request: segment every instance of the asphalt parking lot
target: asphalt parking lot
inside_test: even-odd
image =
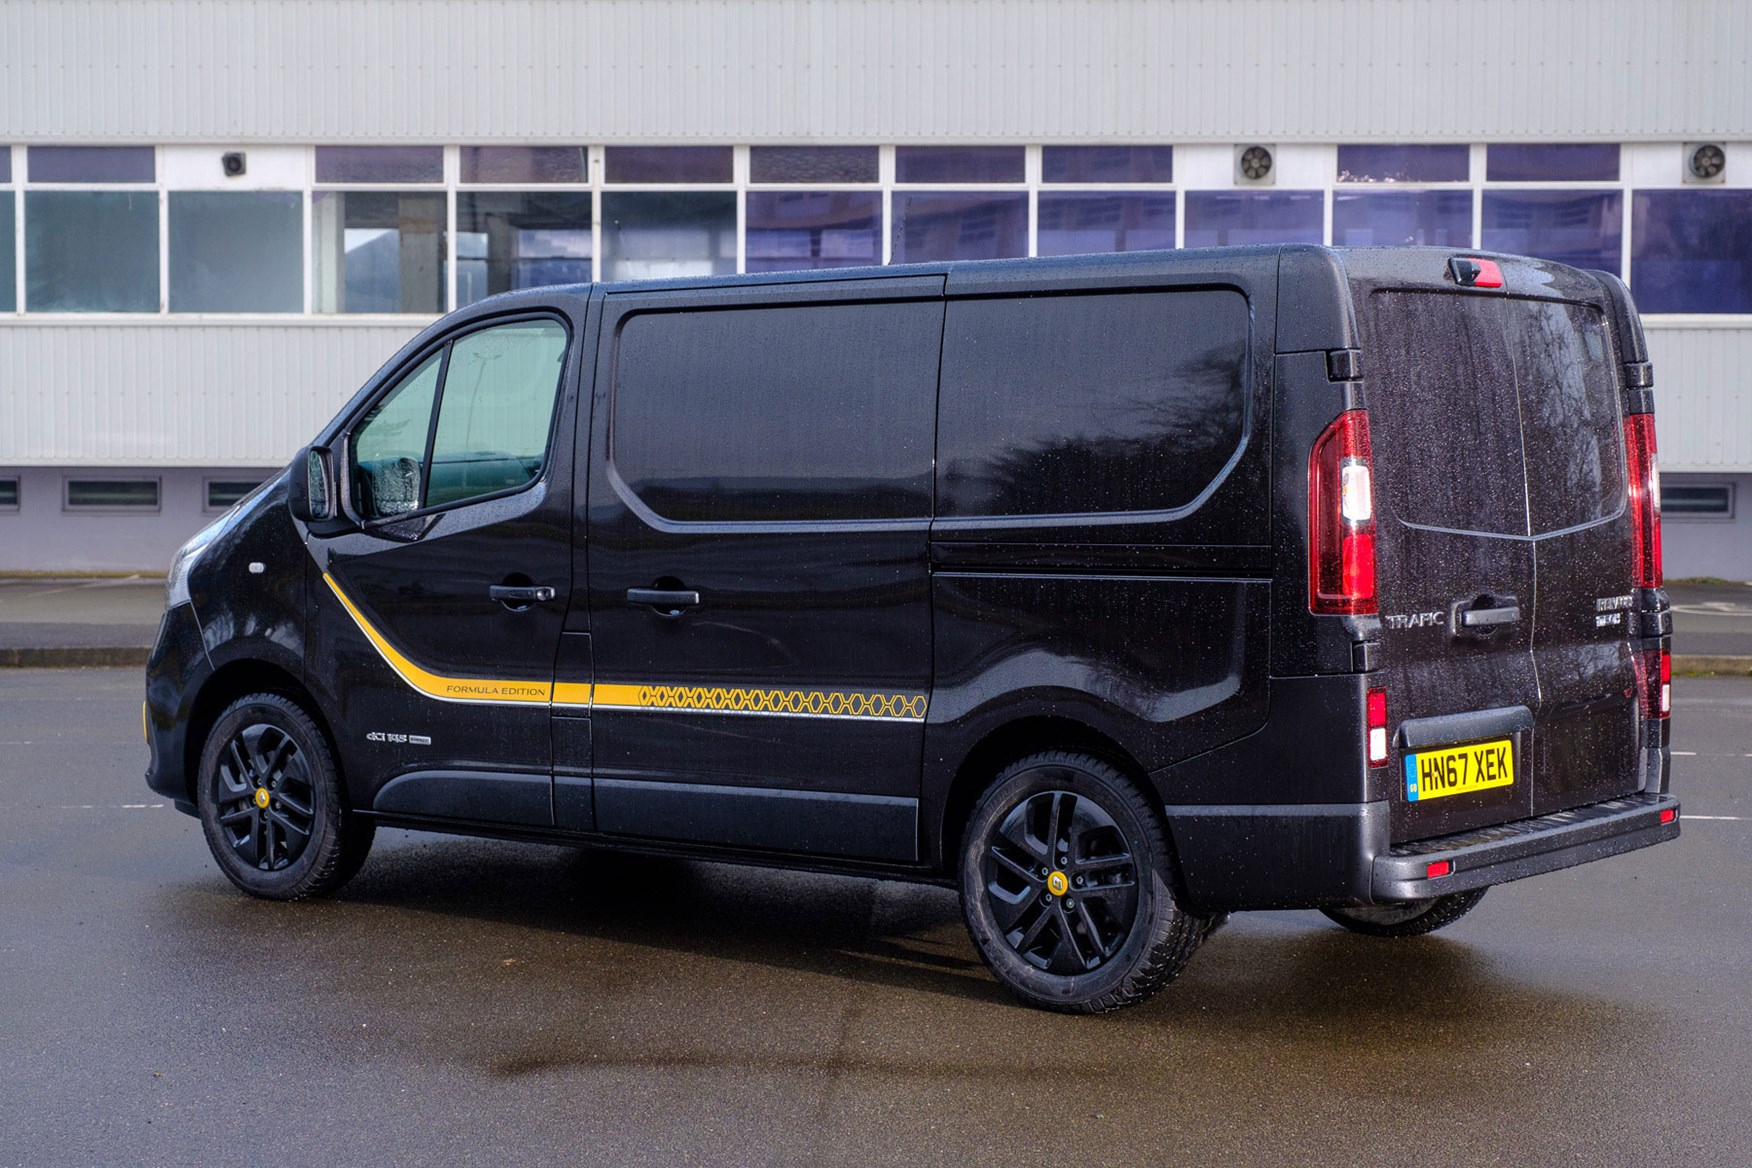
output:
[[[1143,1008],[1097,1018],[1058,1017],[1015,1006],[978,965],[950,893],[902,885],[388,831],[364,871],[336,900],[289,906],[254,902],[231,890],[208,858],[196,823],[160,803],[140,781],[139,673],[132,670],[0,671],[0,1165],[341,1164],[617,1164],[1746,1165],[1752,1132],[1752,680],[1681,678],[1676,685],[1676,785],[1686,802],[1684,836],[1667,846],[1493,890],[1473,914],[1436,937],[1393,943],[1350,936],[1310,912],[1237,916],[1165,994]]]

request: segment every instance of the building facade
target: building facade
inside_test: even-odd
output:
[[[400,344],[443,312],[497,291],[546,283],[1259,242],[1412,243],[1535,254],[1623,275],[1645,315],[1655,365],[1669,574],[1752,578],[1752,4],[1723,0],[527,0],[10,0],[0,25],[0,570],[161,571],[175,545],[284,461]]]

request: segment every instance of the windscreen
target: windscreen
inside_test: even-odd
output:
[[[1541,535],[1587,524],[1619,512],[1625,501],[1625,473],[1619,401],[1610,363],[1608,335],[1599,311],[1587,305],[1446,293],[1380,291],[1373,294],[1363,320],[1374,456],[1390,510],[1403,522],[1448,529],[1510,535]]]

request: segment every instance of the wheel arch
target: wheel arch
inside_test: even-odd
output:
[[[239,698],[254,693],[277,694],[296,704],[316,725],[325,738],[338,773],[340,762],[333,732],[312,694],[294,674],[277,664],[258,658],[239,658],[219,667],[203,684],[190,709],[184,748],[185,796],[193,804],[201,757],[209,732],[225,709]],[[339,785],[344,796],[346,787],[343,780]]]

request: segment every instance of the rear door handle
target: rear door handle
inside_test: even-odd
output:
[[[659,615],[666,617],[678,617],[688,608],[697,606],[701,603],[699,591],[681,589],[632,588],[627,590],[626,597],[630,604],[649,606],[657,610]]]
[[[550,586],[493,585],[489,587],[489,598],[502,603],[526,605],[534,603],[552,601],[556,595],[555,589]]]
[[[1520,610],[1518,604],[1509,606],[1481,609],[1463,610],[1460,614],[1460,623],[1464,628],[1486,628],[1517,623],[1520,619]]]

